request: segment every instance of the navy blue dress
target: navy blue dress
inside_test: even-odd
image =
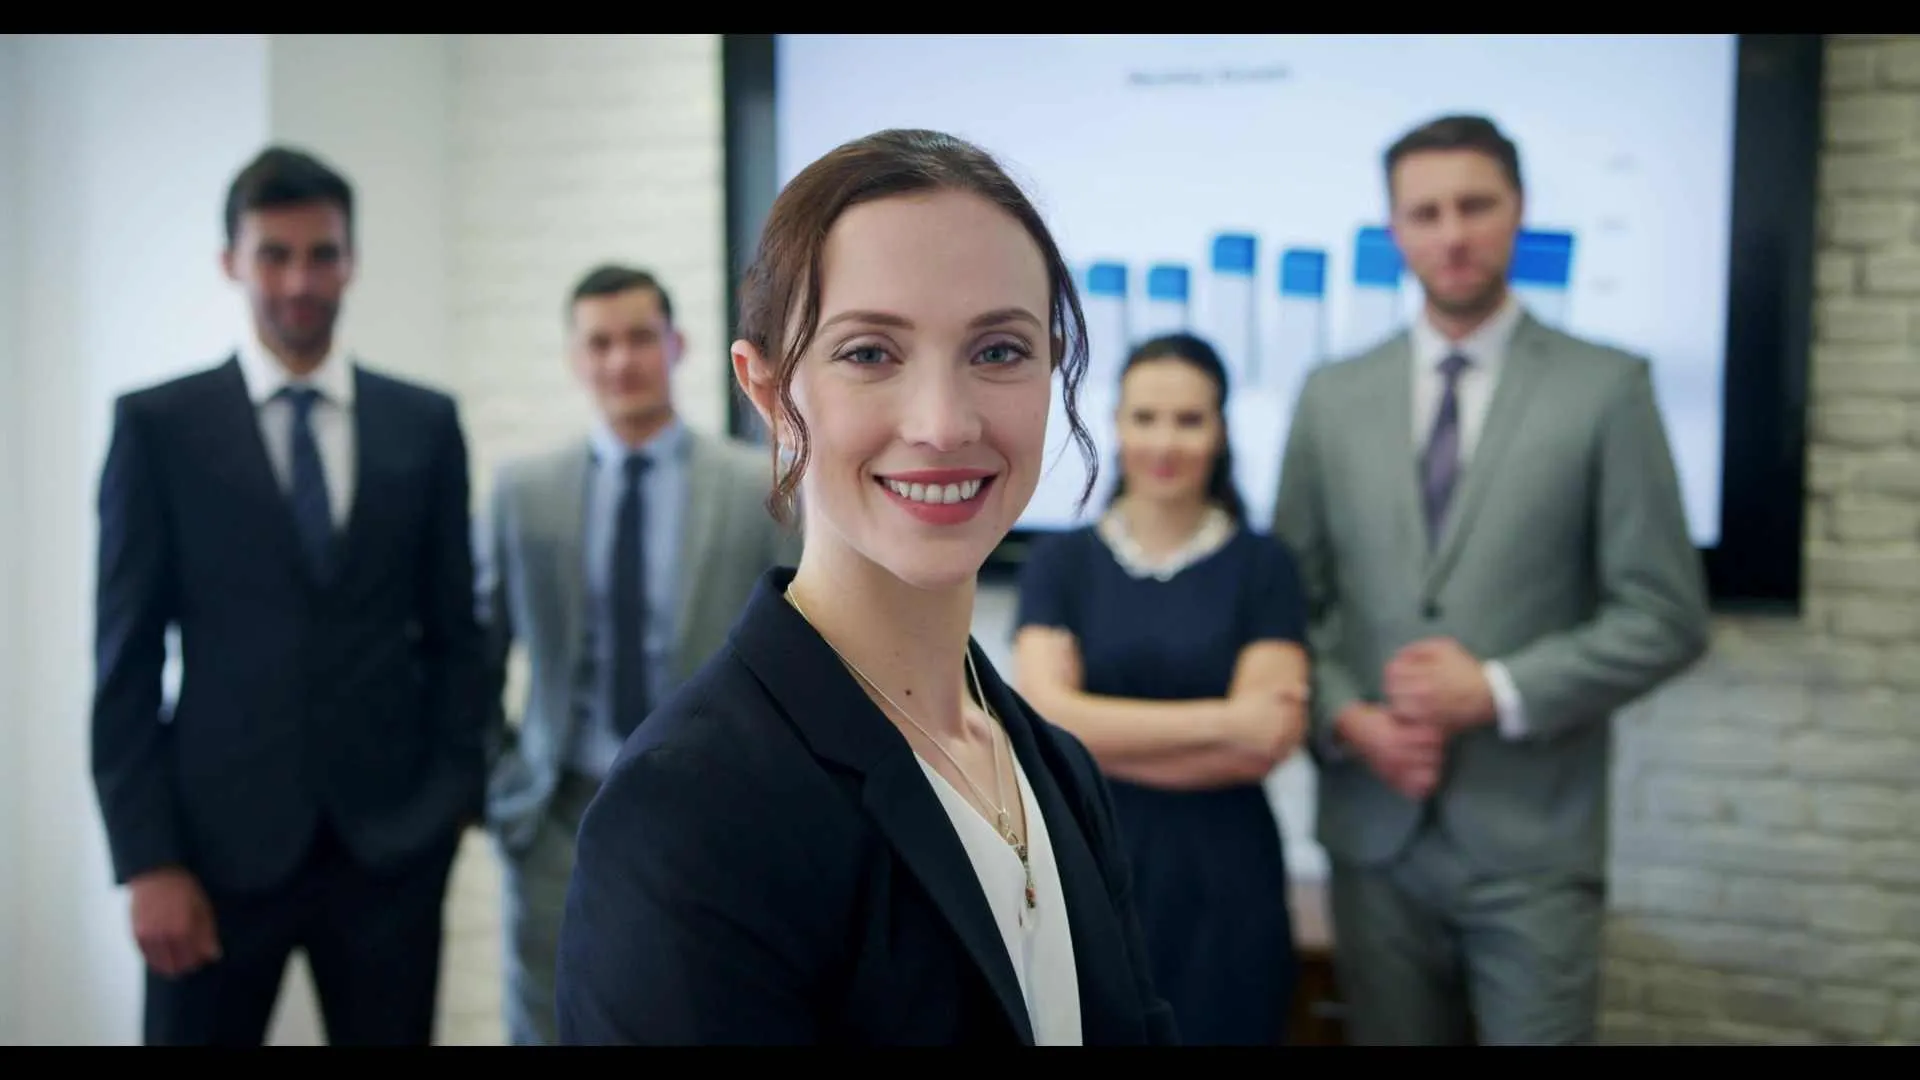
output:
[[[1150,788],[1109,777],[1116,816],[1135,882],[1135,898],[1158,994],[1171,1004],[1183,1044],[1272,1045],[1284,1042],[1297,968],[1288,903],[1288,882],[1281,834],[1262,784],[1195,792]],[[1034,545],[1022,572],[1017,624],[1063,628],[1077,637],[1085,693],[1160,701],[1226,697],[1240,650],[1258,640],[1304,643],[1305,601],[1294,561],[1281,541],[1241,527],[1223,547],[1165,581],[1135,578],[1122,568],[1093,525],[1045,537]]]

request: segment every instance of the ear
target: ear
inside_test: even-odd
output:
[[[232,247],[223,247],[219,256],[219,263],[225,277],[231,282],[238,283],[239,279],[236,272],[236,257]]]
[[[773,436],[775,442],[779,441],[778,425],[775,420],[777,404],[777,389],[772,366],[757,347],[745,340],[735,340],[730,347],[731,359],[737,385],[758,412],[764,426]]]
[[[667,337],[667,367],[675,368],[684,354],[685,346],[685,339],[683,333],[677,328],[671,328]]]

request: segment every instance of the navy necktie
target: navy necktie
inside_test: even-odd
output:
[[[1442,360],[1439,369],[1445,381],[1442,398],[1421,463],[1422,494],[1430,548],[1438,543],[1451,497],[1458,477],[1460,443],[1457,388],[1459,375],[1469,362],[1464,356],[1454,352]]]
[[[641,454],[629,454],[623,462],[623,488],[618,504],[612,559],[614,568],[611,576],[613,720],[614,731],[623,739],[639,725],[650,709],[645,633],[648,610],[643,536],[644,520],[641,481],[649,463]]]
[[[303,386],[287,386],[279,392],[291,405],[291,421],[289,433],[290,503],[304,553],[316,577],[324,580],[328,575],[333,526],[323,463],[311,424],[311,412],[320,394],[314,388]]]

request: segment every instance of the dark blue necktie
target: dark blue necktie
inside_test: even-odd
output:
[[[317,390],[305,386],[288,386],[279,392],[291,405],[292,420],[289,433],[290,453],[290,500],[297,531],[305,554],[316,577],[323,580],[328,576],[333,526],[323,464],[311,424],[312,407],[320,396]]]
[[[645,633],[648,610],[643,535],[644,519],[641,480],[650,462],[638,453],[628,455],[623,463],[623,488],[618,504],[612,559],[611,603],[613,618],[612,642],[613,728],[623,739],[639,725],[650,709]]]
[[[1460,441],[1457,391],[1458,377],[1469,361],[1455,352],[1440,362],[1439,369],[1445,381],[1441,402],[1421,463],[1422,493],[1430,547],[1438,543],[1451,497],[1458,478]]]

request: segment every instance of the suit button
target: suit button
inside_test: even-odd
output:
[[[1422,610],[1422,616],[1429,621],[1439,619],[1441,612],[1440,607],[1437,602],[1431,600],[1423,601]]]

